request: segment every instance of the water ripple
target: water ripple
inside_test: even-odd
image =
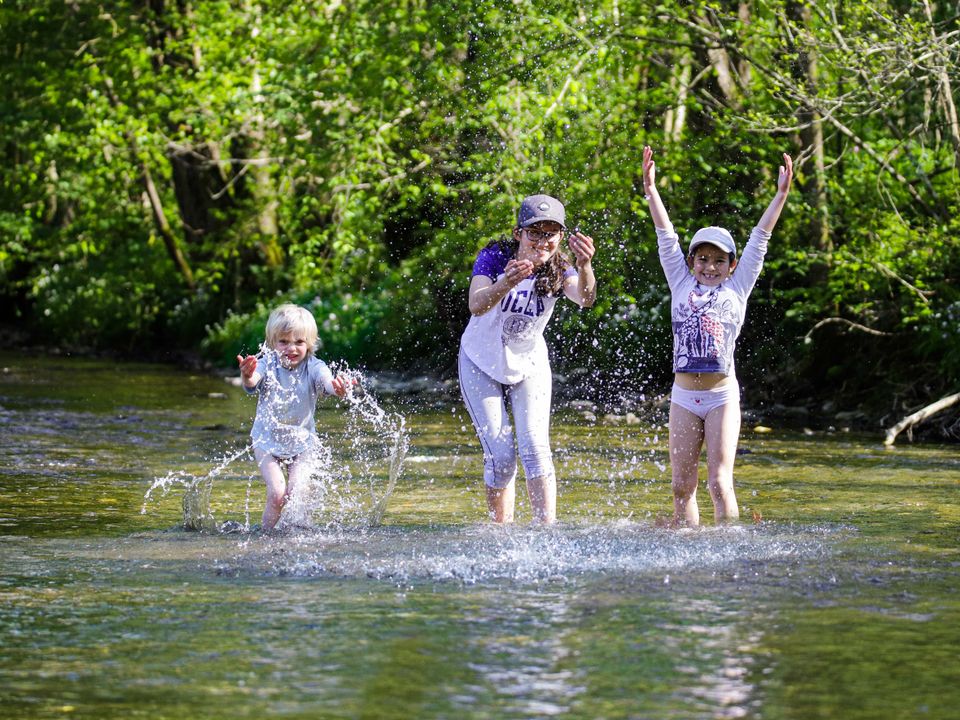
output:
[[[524,583],[560,582],[581,576],[611,575],[626,576],[656,576],[669,584],[671,574],[735,567],[745,568],[774,561],[820,557],[828,552],[827,537],[839,531],[821,528],[731,527],[707,530],[675,532],[629,522],[606,525],[568,525],[545,528],[501,528],[490,526],[430,529],[327,530],[247,542],[234,557],[221,559],[216,566],[220,574],[256,574],[304,577],[359,577],[406,582],[419,580],[448,581],[471,584],[508,580]]]

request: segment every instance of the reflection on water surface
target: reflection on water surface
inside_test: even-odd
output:
[[[403,409],[410,434],[410,453],[380,528],[363,522],[371,488],[383,488],[388,468],[359,457],[382,440],[348,427],[342,408],[321,407],[317,424],[336,450],[341,499],[316,514],[315,525],[278,536],[184,532],[179,488],[151,497],[143,515],[144,493],[156,479],[177,472],[199,478],[244,447],[254,406],[224,381],[153,366],[73,360],[25,360],[7,355],[0,381],[0,680],[4,717],[421,717],[508,718],[951,717],[960,698],[955,679],[960,627],[956,590],[960,573],[960,464],[955,447],[903,446],[884,452],[878,438],[744,434],[736,478],[745,516],[761,512],[761,524],[678,533],[657,529],[655,519],[669,507],[669,476],[659,427],[585,426],[575,415],[558,414],[554,432],[561,475],[560,526],[495,528],[483,522],[476,445],[460,408]],[[214,479],[209,506],[217,522],[256,520],[264,497],[253,463],[241,456]]]

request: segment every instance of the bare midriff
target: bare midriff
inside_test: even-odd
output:
[[[708,390],[720,387],[735,381],[732,377],[726,374],[709,372],[701,373],[677,372],[674,377],[675,384],[684,389],[689,390]]]

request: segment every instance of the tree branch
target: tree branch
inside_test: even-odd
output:
[[[896,438],[902,431],[922,422],[933,415],[938,413],[960,402],[960,393],[956,393],[945,397],[904,418],[894,426],[887,430],[884,442],[884,445],[888,447],[893,445]]]
[[[815,324],[808,332],[803,339],[806,344],[812,342],[812,336],[814,332],[820,328],[829,324],[840,324],[845,325],[852,329],[860,331],[874,336],[885,337],[893,337],[894,333],[876,330],[844,318],[838,317],[830,317],[822,320]]]

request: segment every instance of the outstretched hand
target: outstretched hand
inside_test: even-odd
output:
[[[791,186],[793,175],[793,162],[791,156],[783,152],[783,158],[784,164],[780,166],[779,171],[778,184],[777,182],[778,191],[788,195]]]
[[[758,223],[757,227],[767,232],[773,232],[782,210],[786,203],[793,177],[793,164],[792,159],[788,154],[783,153],[783,163],[780,167],[777,183],[777,191]]]
[[[342,373],[332,379],[331,384],[335,393],[339,398],[343,398],[353,386],[358,384],[358,379]]]
[[[669,216],[656,186],[656,168],[653,158],[653,149],[649,146],[645,146],[643,150],[643,161],[642,166],[644,193],[655,228],[664,229],[671,227]]]
[[[593,238],[584,234],[576,229],[570,236],[568,241],[570,249],[575,257],[575,264],[578,269],[590,264],[595,253],[595,248]]]
[[[253,375],[256,370],[258,364],[256,355],[248,355],[246,356],[238,355],[237,359],[241,374],[241,376],[244,381],[248,381]]]
[[[509,260],[504,270],[504,278],[510,288],[514,287],[528,277],[534,272],[535,267],[533,262],[527,259],[518,259],[514,258]]]
[[[644,146],[643,153],[642,172],[644,191],[645,195],[649,195],[655,187],[655,180],[656,168],[653,159],[653,152],[651,146]]]

